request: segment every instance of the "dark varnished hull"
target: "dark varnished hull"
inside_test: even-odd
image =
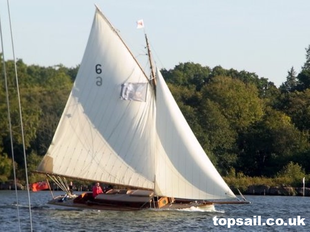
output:
[[[64,207],[70,207],[83,209],[106,210],[127,211],[131,211],[147,209],[173,210],[197,208],[201,210],[211,211],[214,210],[214,204],[210,202],[200,202],[192,201],[176,200],[169,198],[161,198],[159,199],[151,197],[148,198],[144,197],[139,198],[139,197],[132,198],[132,199],[124,194],[118,194],[107,198],[99,199],[94,199],[91,193],[84,193],[76,197],[71,198],[62,196],[57,197],[48,202],[49,204]]]

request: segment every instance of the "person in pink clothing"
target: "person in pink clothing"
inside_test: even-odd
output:
[[[93,187],[92,190],[94,199],[98,194],[104,193],[103,192],[103,191],[98,181]]]

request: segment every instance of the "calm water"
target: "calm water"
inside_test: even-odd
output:
[[[50,192],[37,192],[31,194],[33,225],[34,231],[138,231],[167,231],[171,232],[176,231],[257,231],[310,231],[310,197],[246,196],[253,203],[249,205],[218,205],[215,212],[181,211],[162,211],[146,210],[135,212],[124,212],[85,210],[61,209],[45,204],[51,197]],[[229,229],[225,226],[215,226],[212,219],[216,216],[220,219],[225,218],[251,218],[261,216],[263,222],[270,218],[281,218],[285,220],[289,218],[300,216],[305,219],[305,226],[233,226]],[[17,216],[15,191],[0,191],[0,225],[1,231],[19,231]],[[28,200],[26,191],[18,191],[19,199],[19,211],[22,231],[30,231],[29,218]]]

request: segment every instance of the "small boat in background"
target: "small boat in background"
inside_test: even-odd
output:
[[[48,183],[44,181],[39,181],[41,182],[36,182],[31,184],[30,189],[34,192],[45,190],[48,190],[49,188],[49,187]]]

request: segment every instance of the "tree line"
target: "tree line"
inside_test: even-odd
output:
[[[279,88],[271,81],[252,72],[225,69],[219,66],[213,68],[190,62],[177,64],[173,69],[161,71],[181,110],[204,149],[221,174],[225,176],[232,175],[245,175],[251,177],[265,177],[274,178],[288,171],[286,167],[292,167],[306,174],[310,174],[310,45],[306,50],[306,60],[298,74],[293,67],[288,70],[286,80]],[[27,65],[20,59],[17,63],[21,100],[28,168],[29,172],[34,170],[47,150],[63,110],[79,67],[70,68],[60,65],[49,67],[44,67],[36,65]],[[14,66],[14,61],[5,61],[8,81],[8,88],[15,158],[18,178],[24,179],[24,163],[16,89]],[[1,78],[0,103],[0,181],[6,181],[12,178],[12,157],[8,119],[8,113],[4,78]],[[36,175],[30,174],[30,182],[36,179]],[[2,74],[4,67],[0,67]]]

